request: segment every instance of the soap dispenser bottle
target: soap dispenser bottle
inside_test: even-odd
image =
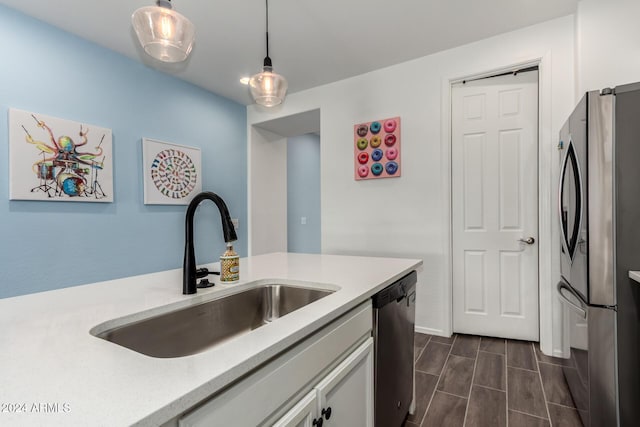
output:
[[[220,258],[221,273],[220,274],[220,283],[226,283],[235,282],[239,280],[239,255],[235,252],[231,243],[227,243],[227,249]]]

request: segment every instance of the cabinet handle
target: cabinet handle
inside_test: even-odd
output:
[[[331,407],[329,407],[325,410],[326,409],[322,409],[321,414],[325,416],[326,420],[329,420],[331,416],[332,411]]]
[[[312,426],[322,427],[323,423],[323,418],[321,417],[317,419],[314,419],[312,423],[314,425]]]

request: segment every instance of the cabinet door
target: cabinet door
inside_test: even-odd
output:
[[[333,426],[340,427],[344,426],[355,427],[373,427],[373,401],[374,397],[373,388],[373,339],[369,338],[315,387],[318,393],[318,416],[324,416],[324,426],[328,427]]]
[[[316,403],[317,394],[315,390],[310,392],[280,419],[274,423],[273,427],[313,427],[313,421],[316,417],[317,407],[317,401]]]

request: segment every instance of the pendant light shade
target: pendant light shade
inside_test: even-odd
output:
[[[140,43],[147,54],[160,61],[172,63],[184,61],[191,52],[195,34],[193,24],[181,14],[173,10],[170,0],[157,0],[156,6],[141,7],[132,14],[132,24]]]
[[[265,65],[262,72],[252,76],[249,82],[250,91],[256,103],[268,107],[276,106],[282,103],[286,95],[288,84],[285,78],[278,74],[273,72],[271,66]]]
[[[263,71],[251,77],[249,84],[251,94],[257,104],[267,107],[272,107],[281,104],[284,100],[288,86],[286,79],[282,76],[273,72],[272,60],[269,56],[268,19],[268,0],[265,0],[266,4],[266,57],[264,58]]]

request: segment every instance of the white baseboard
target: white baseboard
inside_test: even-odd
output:
[[[414,329],[415,329],[415,332],[426,334],[435,335],[435,336],[450,337],[447,335],[441,330],[430,328],[425,327],[421,327],[416,325]]]
[[[414,329],[418,333],[428,334],[437,336],[448,337],[442,330],[425,327],[418,326],[416,325]],[[552,356],[559,358],[568,358],[560,349],[554,349]]]

